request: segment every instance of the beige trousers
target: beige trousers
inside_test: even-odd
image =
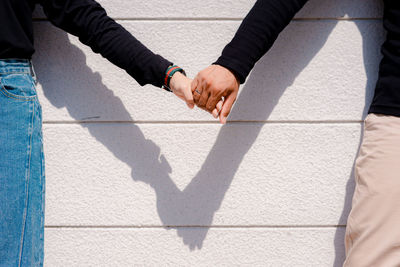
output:
[[[365,120],[364,135],[362,143],[355,166],[355,178],[356,184],[351,211],[348,218],[345,240],[346,254],[345,267],[400,267],[400,118],[386,115],[369,114]]]

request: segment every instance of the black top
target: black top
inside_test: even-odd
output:
[[[106,12],[98,3],[93,0],[0,0],[0,59],[13,58],[25,58],[30,59],[34,52],[33,41],[32,18],[32,12],[36,3],[42,5],[45,13],[51,23],[60,28],[78,37],[81,42],[91,47],[94,52],[99,53],[116,65],[124,69],[135,79],[142,85],[147,84],[152,84],[159,87],[163,86],[163,80],[166,69],[171,63],[159,55],[155,55],[120,25],[107,16]]]
[[[249,73],[256,63],[271,47],[279,34],[288,24],[294,16],[308,0],[258,0],[248,15],[247,15],[233,39],[224,49],[221,56],[215,63],[223,66],[233,71],[237,76],[242,84],[244,83]],[[381,62],[378,81],[376,87],[375,94],[368,113],[377,113],[396,116],[400,116],[400,0],[384,0],[384,13],[383,24],[387,32],[387,38],[382,47],[383,58]]]

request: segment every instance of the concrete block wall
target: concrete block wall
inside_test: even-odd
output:
[[[269,53],[261,59],[242,88],[227,125],[221,126],[208,114],[200,110],[191,111],[173,95],[151,86],[140,87],[130,76],[84,46],[75,38],[50,25],[39,9],[34,15],[36,51],[34,62],[39,79],[38,93],[43,107],[46,168],[46,197],[45,266],[337,266],[341,266],[344,258],[343,238],[354,186],[352,169],[362,135],[362,122],[373,94],[384,33],[381,23],[382,3],[378,0],[311,0],[281,35]],[[158,1],[101,0],[102,4],[113,17],[152,50],[181,65],[193,76],[216,59],[225,45],[231,38],[255,0],[187,1],[182,0]]]

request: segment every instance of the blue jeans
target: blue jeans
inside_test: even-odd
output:
[[[44,158],[42,138],[42,110],[36,93],[34,72],[29,60],[0,60],[0,267],[25,266],[34,267],[43,265],[44,223],[44,201],[45,185]]]

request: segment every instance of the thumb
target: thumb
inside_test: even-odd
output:
[[[234,92],[225,97],[223,104],[222,109],[220,113],[220,122],[223,124],[225,124],[227,120],[227,118],[231,111],[233,105],[236,100],[236,95],[238,94]]]

